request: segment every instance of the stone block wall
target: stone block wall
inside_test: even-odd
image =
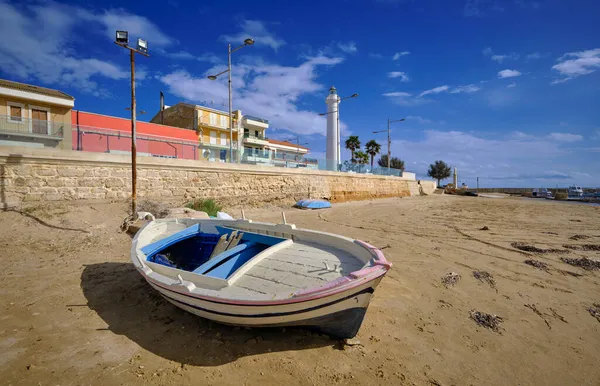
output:
[[[234,206],[251,206],[269,204],[291,204],[302,198],[324,198],[336,202],[387,197],[400,197],[420,194],[417,182],[396,177],[374,176],[310,170],[213,163],[200,161],[138,157],[137,189],[139,198],[183,201],[195,198],[214,198],[225,205]],[[94,199],[128,199],[131,191],[131,169],[129,156],[43,149],[0,148],[0,205],[5,206],[19,205],[24,202]],[[431,193],[435,187],[434,181],[421,181],[426,193]]]

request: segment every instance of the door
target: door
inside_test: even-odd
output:
[[[227,144],[227,139],[225,138],[227,138],[225,133],[221,133],[220,136],[220,145],[226,146]]]
[[[41,134],[48,134],[48,111],[32,109],[32,133]]]
[[[215,131],[210,131],[210,144],[214,144],[213,145],[217,144],[217,132]]]

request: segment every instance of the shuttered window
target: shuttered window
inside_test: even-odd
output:
[[[48,111],[32,109],[32,132],[39,134],[48,134]]]

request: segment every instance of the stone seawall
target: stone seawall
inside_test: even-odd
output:
[[[225,205],[236,206],[275,203],[291,204],[301,198],[323,198],[336,202],[388,197],[400,197],[420,194],[419,182],[424,193],[429,194],[435,189],[434,181],[414,181],[393,177],[341,173],[304,169],[279,168],[250,165],[235,165],[187,160],[138,157],[138,198],[145,198],[182,201],[194,198],[214,198]],[[13,206],[32,201],[54,201],[92,199],[125,199],[130,196],[131,186],[130,157],[120,155],[39,149],[0,147],[0,205]]]

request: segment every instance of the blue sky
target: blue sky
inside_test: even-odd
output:
[[[460,179],[473,186],[478,175],[482,186],[565,186],[572,183],[600,187],[600,23],[600,2],[592,0],[395,0],[270,2],[211,1],[111,2],[12,2],[0,1],[0,77],[58,88],[76,97],[76,109],[126,117],[129,100],[129,54],[113,43],[115,29],[129,29],[131,39],[142,37],[148,39],[151,58],[137,57],[138,107],[148,112],[147,120],[158,111],[160,89],[165,92],[167,105],[183,100],[227,110],[227,80],[209,81],[205,76],[226,69],[227,43],[241,44],[246,37],[253,37],[257,44],[234,53],[234,108],[270,120],[269,136],[284,140],[298,133],[302,142],[308,142],[316,158],[325,156],[325,119],[317,114],[326,111],[325,99],[329,85],[335,85],[342,96],[360,93],[358,98],[342,102],[340,109],[344,135],[358,135],[363,143],[376,138],[386,151],[386,136],[371,131],[385,129],[387,119],[408,118],[392,127],[392,155],[404,158],[408,169],[424,176],[428,164],[439,158],[459,168]]]

